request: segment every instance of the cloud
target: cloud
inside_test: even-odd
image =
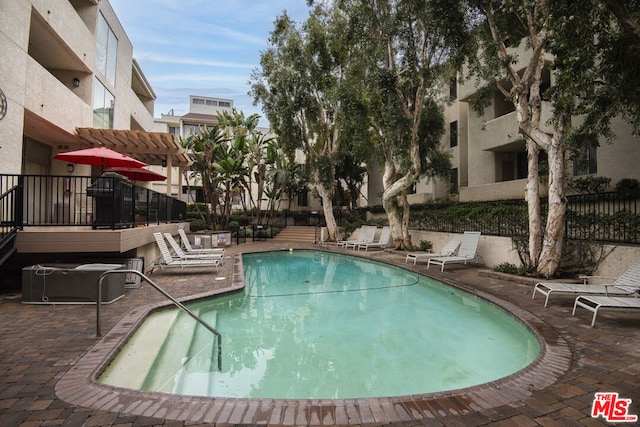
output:
[[[200,58],[180,57],[159,54],[148,52],[144,52],[141,54],[136,56],[139,62],[147,62],[167,64],[201,66],[221,68],[247,69],[249,70],[255,68],[256,64],[210,60]]]
[[[134,48],[134,55],[157,96],[155,103],[155,113],[167,112],[172,109],[178,114],[185,114],[189,108],[189,95],[196,95],[234,99],[234,106],[246,113],[260,112],[259,107],[253,106],[251,98],[248,94],[251,71],[259,67],[260,53],[268,47],[268,39],[276,18],[286,10],[291,18],[300,22],[307,18],[309,10],[305,0],[277,0],[273,1],[231,0],[216,2],[208,0],[109,0]]]

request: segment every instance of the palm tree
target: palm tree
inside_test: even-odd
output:
[[[220,158],[221,154],[226,152],[225,147],[228,141],[226,137],[218,126],[200,128],[199,134],[193,134],[185,139],[180,138],[180,143],[190,154],[194,161],[191,167],[191,174],[186,178],[193,178],[201,183],[205,199],[211,204],[212,212],[211,218],[200,211],[201,219],[206,223],[208,228],[215,229],[218,222],[219,192],[218,188],[220,181],[214,166],[214,162]]]
[[[220,185],[223,195],[224,200],[221,209],[221,214],[224,219],[222,224],[220,224],[223,228],[227,228],[230,220],[232,204],[232,197],[239,189],[247,170],[242,157],[238,155],[238,152],[232,144],[225,146],[221,146],[217,152],[217,156],[213,163],[213,169],[217,175],[216,180]]]

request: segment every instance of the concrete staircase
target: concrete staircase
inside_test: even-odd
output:
[[[312,243],[315,239],[315,227],[309,226],[286,226],[278,235],[274,237],[273,241],[299,242],[308,243]]]

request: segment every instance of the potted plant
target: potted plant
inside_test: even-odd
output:
[[[135,210],[135,217],[134,219],[135,223],[146,223],[147,221],[147,214],[146,207],[136,207]]]

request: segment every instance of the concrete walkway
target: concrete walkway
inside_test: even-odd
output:
[[[602,418],[593,419],[590,414],[595,392],[618,392],[620,398],[632,399],[628,413],[640,415],[640,318],[638,314],[600,314],[595,328],[589,327],[590,315],[585,310],[571,317],[572,298],[555,297],[545,310],[543,299],[531,300],[532,285],[504,280],[476,267],[464,266],[448,266],[443,273],[436,269],[427,270],[425,265],[404,265],[404,253],[375,251],[360,255],[396,264],[450,283],[474,290],[491,299],[498,297],[531,322],[552,348],[560,348],[563,353],[553,359],[561,366],[566,359],[566,369],[532,370],[520,376],[519,381],[530,380],[532,386],[519,389],[499,381],[476,390],[477,400],[467,400],[454,396],[446,396],[442,399],[381,399],[374,405],[356,401],[340,406],[323,401],[294,406],[275,400],[256,407],[245,400],[244,405],[216,405],[215,398],[206,403],[192,398],[179,399],[166,394],[167,407],[119,402],[115,392],[106,402],[88,395],[82,385],[71,387],[69,380],[103,342],[95,336],[95,305],[25,305],[20,303],[20,294],[0,296],[0,426],[143,426],[244,425],[267,424],[381,425],[532,426],[611,425]],[[217,274],[205,269],[197,272],[157,271],[150,276],[172,295],[183,297],[206,293],[229,286],[234,264],[229,259]],[[103,330],[112,332],[123,327],[124,320],[146,305],[162,302],[162,296],[144,283],[139,289],[127,290],[125,298],[103,308]],[[271,242],[261,242],[229,247],[228,255],[259,250],[313,248],[310,244]],[[182,410],[175,409],[170,403],[181,402]],[[68,403],[81,400],[87,404]],[[93,386],[86,382],[87,391]],[[187,410],[188,405],[198,406]]]

